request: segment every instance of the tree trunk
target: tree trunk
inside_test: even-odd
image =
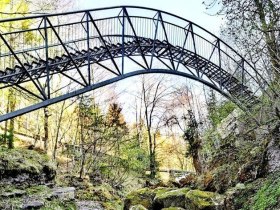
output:
[[[49,126],[48,122],[49,116],[48,109],[46,106],[44,109],[44,150],[46,154],[48,152],[48,148],[49,134]]]
[[[202,172],[202,166],[201,162],[199,158],[198,151],[194,154],[193,155],[193,164],[197,174],[201,174]]]
[[[9,127],[8,131],[9,130],[8,147],[10,149],[14,148],[14,119],[11,119],[10,122]],[[16,100],[14,93],[13,87],[9,89],[9,94],[8,98],[10,109],[9,107],[10,112],[13,112],[15,110]]]
[[[263,31],[265,38],[265,40],[267,47],[271,63],[273,68],[272,69],[275,80],[278,81],[280,80],[280,76],[279,72],[280,68],[280,63],[279,58],[277,52],[278,52],[277,45],[277,40],[274,33],[272,33],[267,31],[270,29],[271,22],[269,23],[267,23],[266,16],[266,12],[264,7],[263,6],[261,1],[259,0],[254,0],[255,4],[257,8],[258,13],[261,23],[261,28]]]

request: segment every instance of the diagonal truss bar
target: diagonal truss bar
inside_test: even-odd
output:
[[[193,23],[190,23],[190,27],[189,28],[191,31],[191,35],[193,43],[193,45],[195,56],[196,68],[197,76],[200,77],[199,72],[197,68],[197,53],[195,40],[194,36]]]
[[[12,54],[16,59],[20,65],[27,75],[38,90],[42,95],[44,99],[47,99],[47,97],[40,84],[41,83],[37,84],[30,74],[21,61],[15,53],[11,47],[1,33],[0,32],[0,36],[4,43],[8,48]]]
[[[183,53],[186,43],[188,38],[190,25],[188,27],[187,33],[185,31],[184,29],[184,31],[186,34],[185,38],[184,41],[183,46],[180,53],[181,53],[179,60],[176,67],[176,70],[177,72],[180,64],[183,60],[182,59],[184,54]]]
[[[103,44],[107,51],[107,52],[109,55],[112,62],[119,74],[120,76],[121,74],[121,73],[117,64],[116,63],[114,58],[105,41],[102,34],[101,33],[92,16],[89,12],[88,14],[89,18],[94,26],[94,27],[96,30]]]
[[[150,62],[150,70],[152,68],[153,60],[155,53],[155,48],[156,44],[155,44],[158,31],[159,21],[159,15],[157,12],[157,19],[155,31],[154,37],[153,44],[152,54]]]
[[[48,23],[58,39],[61,45],[64,49],[70,59],[78,72],[82,79],[85,84],[85,85],[82,86],[87,86],[88,84],[88,83],[81,72],[79,68],[74,60],[72,56],[69,52],[67,48],[64,44],[58,33],[53,26],[51,22],[48,18],[46,18]]]
[[[217,42],[217,40],[210,55],[208,59],[206,64],[201,67],[201,70],[203,68],[207,68],[207,66],[208,66],[213,55],[217,47],[218,47]],[[204,73],[204,70],[200,76],[201,77],[203,77]]]
[[[170,57],[171,64],[173,68],[173,70],[175,70],[175,66],[173,56],[171,50],[170,44],[167,33],[166,29],[162,16],[161,12],[159,12],[159,18],[161,21],[160,20],[164,33],[164,35],[166,39],[168,45],[168,49]]]
[[[38,99],[42,100],[42,101],[45,99],[35,94],[27,89],[23,87],[18,84],[14,84],[15,86],[22,90],[35,97]]]
[[[142,48],[138,37],[136,33],[135,29],[128,13],[126,7],[123,7],[123,11],[125,15],[132,30],[134,35],[134,37],[137,43],[140,50],[141,56],[142,57],[144,61],[146,66],[147,66],[147,69],[149,69],[149,66],[145,56]]]

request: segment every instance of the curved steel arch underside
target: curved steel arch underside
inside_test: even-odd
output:
[[[258,102],[258,97],[262,94],[266,94],[267,82],[241,55],[213,34],[192,22],[166,12],[142,7],[126,6],[114,7],[38,16],[27,17],[0,21],[0,67],[0,82],[2,90],[12,86],[34,100],[31,105],[21,107],[17,110],[0,116],[0,122],[41,108],[121,80],[133,76],[150,73],[172,74],[196,80],[214,89],[231,100],[243,109],[247,109]],[[62,83],[72,82],[65,86],[72,87],[74,83],[76,87],[69,92],[61,90],[58,80]],[[23,30],[18,26],[28,22],[28,29]],[[96,73],[101,69],[104,76],[98,79]],[[8,30],[3,30],[7,25],[14,26]]]

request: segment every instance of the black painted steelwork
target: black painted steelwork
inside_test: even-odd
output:
[[[19,89],[31,97],[37,99],[30,105],[24,106],[13,112],[4,114],[0,118],[0,122],[41,108],[132,76],[150,73],[160,73],[177,75],[196,80],[214,89],[234,102],[243,109],[249,108],[258,101],[258,96],[265,93],[268,85],[263,77],[237,52],[213,34],[192,22],[166,12],[143,7],[128,6],[113,7],[37,16],[18,18],[6,20],[0,20],[0,70],[0,79],[1,89],[12,87]],[[69,86],[71,90],[63,91],[56,85],[58,78],[62,84],[67,80],[72,81]],[[101,80],[97,80],[96,71],[100,68],[107,73]],[[21,24],[28,22],[29,27],[23,30]],[[73,90],[73,84],[77,84]]]

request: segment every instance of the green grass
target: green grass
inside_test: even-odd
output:
[[[246,205],[245,203],[242,209],[243,210],[258,210],[279,209],[279,205],[280,199],[280,177],[271,176],[268,180],[266,180],[260,188],[252,198],[248,199],[247,200]]]
[[[53,201],[46,202],[44,206],[44,207],[41,208],[41,210],[76,210],[77,208],[74,202],[65,202],[57,200],[51,200]]]
[[[264,210],[266,209],[275,207],[278,203],[280,198],[280,178],[279,178],[275,180],[270,180],[264,184],[264,185],[257,193],[254,198],[255,202],[252,208],[254,210]]]

